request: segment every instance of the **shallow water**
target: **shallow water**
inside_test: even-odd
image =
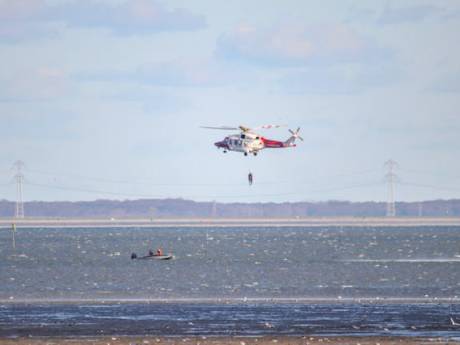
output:
[[[354,304],[237,304],[143,304],[78,305],[55,304],[51,305],[18,305],[10,304],[0,307],[0,337],[55,336],[133,335],[180,336],[257,336],[272,335],[283,336],[311,335],[334,336],[340,335],[357,336],[406,336],[455,338],[460,336],[459,326],[452,325],[450,318],[460,314],[460,305],[432,304],[394,304],[376,305]]]
[[[422,300],[459,298],[460,294],[460,227],[355,228],[297,228],[151,228],[37,229],[18,229],[16,236],[16,249],[12,249],[11,232],[7,230],[0,231],[0,299],[13,301],[32,300],[69,300],[213,298],[327,298],[335,299],[360,298],[413,298]],[[174,254],[176,259],[169,261],[130,260],[131,252],[141,255],[158,246]]]

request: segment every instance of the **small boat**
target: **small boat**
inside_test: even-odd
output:
[[[136,253],[132,253],[131,255],[131,259],[144,260],[170,260],[174,258],[175,257],[171,254],[167,255],[159,255],[153,254],[155,255],[150,255],[140,256],[138,257]]]

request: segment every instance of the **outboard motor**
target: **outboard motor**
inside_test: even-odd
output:
[[[131,259],[137,259],[137,254],[136,253],[132,253],[131,255]]]

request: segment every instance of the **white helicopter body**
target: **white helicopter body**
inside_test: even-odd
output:
[[[295,131],[290,130],[291,136],[285,141],[281,141],[269,139],[256,133],[251,129],[245,126],[233,127],[222,126],[220,127],[204,127],[202,128],[227,130],[240,129],[241,133],[228,136],[214,144],[217,148],[222,149],[224,153],[231,151],[242,152],[246,156],[249,154],[257,155],[260,150],[267,148],[283,148],[294,147],[296,146],[295,141],[297,138],[303,141],[303,139],[299,135],[300,127]],[[257,128],[265,128],[263,129],[282,127],[278,125],[266,125]]]

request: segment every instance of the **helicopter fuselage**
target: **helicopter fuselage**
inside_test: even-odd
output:
[[[248,127],[239,125],[241,126],[235,127],[224,126],[216,127],[204,126],[201,128],[224,130],[232,130],[241,129],[240,133],[227,136],[223,140],[213,143],[217,148],[222,149],[224,153],[231,151],[242,152],[246,156],[249,154],[257,155],[260,150],[267,148],[287,148],[296,146],[295,142],[297,138],[303,141],[303,138],[299,136],[300,127],[294,131],[289,129],[291,136],[285,141],[283,141],[268,139],[256,133]],[[264,125],[264,126],[257,127],[265,129],[281,127],[278,125]]]
[[[259,151],[265,148],[278,148],[287,147],[284,142],[273,140],[267,139],[261,136],[257,135],[253,133],[243,133],[239,134],[231,135],[226,137],[221,141],[214,143],[215,146],[224,150],[224,152],[229,151],[243,152],[246,155],[250,153],[256,155],[258,151]]]

